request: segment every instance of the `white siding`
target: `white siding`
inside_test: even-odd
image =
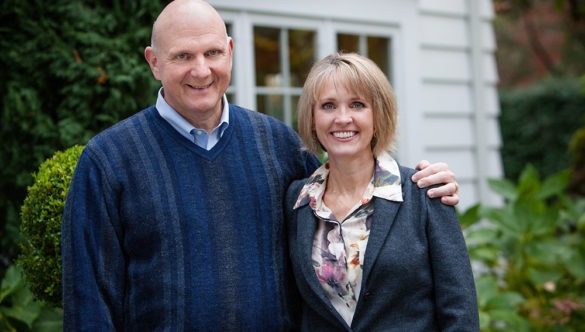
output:
[[[486,0],[471,3],[478,0],[420,0],[419,5],[419,15],[422,22],[420,32],[422,102],[421,111],[423,115],[424,142],[426,159],[446,161],[455,172],[461,185],[462,209],[481,201],[488,204],[500,204],[500,198],[491,193],[487,186],[487,178],[502,177],[502,169],[499,151],[501,144],[497,119],[499,108],[496,86],[498,80],[494,55],[496,45],[492,26],[493,12],[490,1]]]
[[[422,85],[421,94],[421,110],[426,114],[430,116],[457,115],[468,115],[472,113],[472,92],[470,86],[466,84],[446,84],[443,82],[432,83],[434,82],[427,82]]]

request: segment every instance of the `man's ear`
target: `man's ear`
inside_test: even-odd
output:
[[[159,77],[158,64],[158,60],[152,47],[148,45],[145,49],[144,54],[145,58],[149,65],[152,73],[153,75],[156,80],[160,80]]]

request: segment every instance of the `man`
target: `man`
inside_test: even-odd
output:
[[[231,75],[233,42],[227,35],[223,20],[208,3],[198,0],[175,0],[163,10],[153,26],[151,46],[145,48],[145,55],[154,76],[162,85],[156,104],[100,133],[89,142],[80,158],[70,187],[64,212],[62,237],[64,330],[225,330],[277,331],[293,329],[295,325],[296,291],[289,266],[283,219],[283,196],[291,180],[308,176],[320,164],[314,156],[302,150],[300,140],[293,130],[275,119],[228,103],[225,94]],[[416,180],[432,183],[451,182],[436,189],[436,196],[447,195],[447,203],[456,204],[459,200],[453,175],[444,164],[428,166]]]

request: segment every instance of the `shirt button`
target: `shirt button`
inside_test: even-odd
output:
[[[198,135],[202,135],[202,131],[197,131],[197,135],[200,136]]]

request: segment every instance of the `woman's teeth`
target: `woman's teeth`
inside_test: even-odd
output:
[[[351,137],[355,135],[355,132],[351,131],[345,131],[343,132],[333,132],[333,135],[337,138],[347,138]]]

